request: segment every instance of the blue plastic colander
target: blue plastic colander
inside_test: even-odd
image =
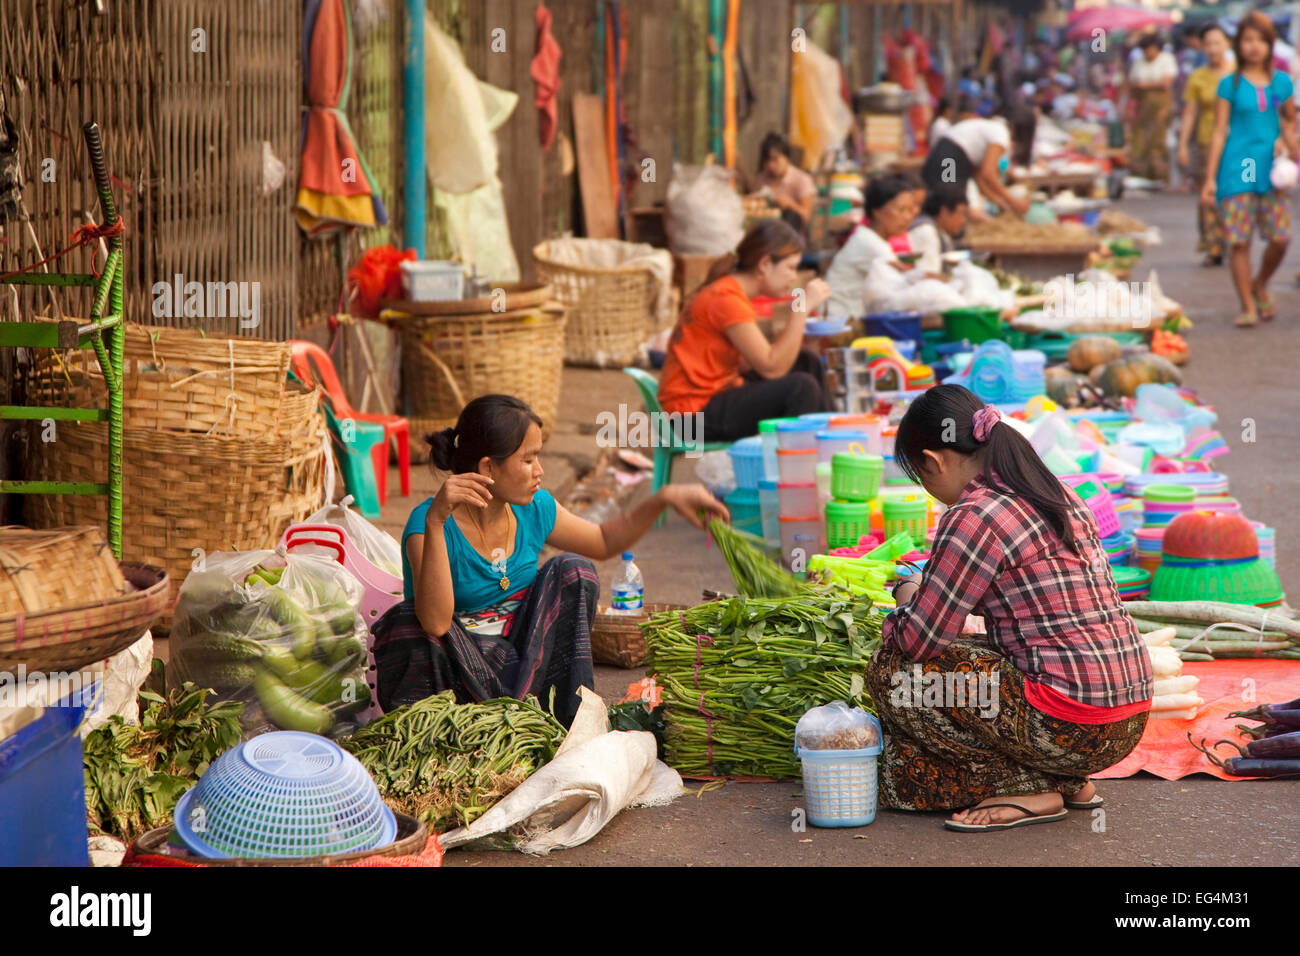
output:
[[[331,740],[306,733],[284,731],[265,734],[243,742],[219,757],[191,790],[182,796],[173,815],[177,834],[191,852],[207,858],[300,858],[371,850],[391,843],[396,837],[396,821],[362,763]]]

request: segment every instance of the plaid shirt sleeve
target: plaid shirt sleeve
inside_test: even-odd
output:
[[[925,660],[940,654],[949,642],[960,634],[967,615],[987,592],[1000,572],[1006,552],[989,519],[972,506],[964,506],[959,503],[947,512],[942,519],[917,592],[909,604],[901,606],[887,616],[882,627],[883,640],[892,642],[914,660]]]

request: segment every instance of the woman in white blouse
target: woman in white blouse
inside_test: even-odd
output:
[[[1172,53],[1162,50],[1159,38],[1153,34],[1147,34],[1139,42],[1140,55],[1129,69],[1129,87],[1136,102],[1136,112],[1130,139],[1130,167],[1135,176],[1163,182],[1168,180],[1169,160],[1166,137],[1173,109],[1172,86],[1178,74],[1177,62]]]

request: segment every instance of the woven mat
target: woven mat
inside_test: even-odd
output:
[[[1300,697],[1300,661],[1254,659],[1184,663],[1182,674],[1200,677],[1196,692],[1206,702],[1193,720],[1164,718],[1149,720],[1140,744],[1128,757],[1104,771],[1092,775],[1092,779],[1114,779],[1132,776],[1143,770],[1170,781],[1201,772],[1230,781],[1256,779],[1229,776],[1190,744],[1187,737],[1189,730],[1198,744],[1203,737],[1209,745],[1224,738],[1245,744],[1246,738],[1234,729],[1238,723],[1253,727],[1254,722],[1226,717],[1231,712],[1251,709],[1259,704],[1287,701]],[[1226,745],[1219,752],[1224,758],[1235,754]],[[1248,689],[1253,691],[1253,700],[1242,700]]]

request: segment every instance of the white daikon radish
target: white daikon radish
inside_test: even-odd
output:
[[[1157,646],[1148,648],[1152,663],[1155,677],[1159,678],[1168,677],[1176,677],[1181,673],[1182,661],[1177,651],[1170,647]]]
[[[1168,710],[1156,711],[1154,710],[1150,712],[1150,719],[1170,719],[1193,720],[1197,716],[1198,708],[1191,708],[1186,710]]]
[[[1148,647],[1167,646],[1177,634],[1175,627],[1165,627],[1142,635],[1144,641]]]
[[[1154,681],[1153,696],[1157,698],[1164,695],[1188,693],[1194,690],[1199,683],[1199,678],[1193,675],[1182,675],[1177,677],[1161,678]]]

